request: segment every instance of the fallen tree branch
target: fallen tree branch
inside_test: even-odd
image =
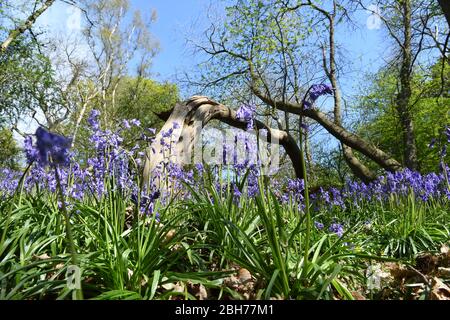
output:
[[[154,172],[169,158],[172,163],[181,164],[189,162],[193,150],[201,135],[201,130],[207,125],[209,121],[216,119],[233,127],[245,130],[247,127],[247,122],[238,119],[236,112],[228,107],[203,96],[194,96],[186,101],[178,104],[170,111],[159,114],[157,115],[163,120],[167,121],[148,149],[144,169],[144,182],[147,183]],[[256,131],[267,130],[267,142],[281,145],[291,159],[294,169],[297,178],[303,179],[302,168],[302,159],[300,150],[295,140],[288,132],[272,128],[261,122],[262,121],[254,120]],[[168,130],[172,130],[172,140],[174,144],[170,151],[170,155],[164,154],[161,144],[161,139],[164,139],[164,135]]]

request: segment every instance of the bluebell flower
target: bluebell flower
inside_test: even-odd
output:
[[[233,188],[233,196],[238,199],[242,196],[242,193],[237,186],[238,185],[234,185]]]
[[[323,200],[325,204],[329,205],[331,202],[330,195],[328,191],[325,191],[321,186],[319,190],[322,201]]]
[[[304,102],[303,100],[303,105],[304,109],[307,109],[305,110],[311,109],[312,105],[312,103],[306,100]]]
[[[301,123],[301,129],[303,129],[303,132],[308,133],[309,131],[309,126],[307,124],[303,123]]]
[[[19,173],[9,169],[2,169],[0,172],[0,200],[2,195],[4,196],[11,195],[15,192],[16,188],[18,187],[20,174]]]
[[[443,159],[447,154],[447,145],[444,145],[442,148],[441,153],[440,151],[440,155]]]
[[[333,94],[333,90],[331,86],[323,84],[316,84],[310,87],[309,95],[310,99],[314,102],[319,97],[323,95],[328,94],[332,95]]]
[[[337,223],[333,223],[329,228],[329,231],[334,233],[340,237],[342,237],[344,233],[344,229],[342,225]]]
[[[69,148],[71,147],[72,139],[66,138],[66,137],[49,132],[44,129],[40,127],[36,130],[35,137],[36,135],[36,148],[38,152],[38,156],[40,164],[45,165],[49,164],[49,155],[53,164],[67,164],[69,161]]]
[[[432,138],[428,146],[429,149],[430,147],[430,149],[434,147],[436,142],[436,138]]]
[[[88,122],[92,128],[92,129],[97,130],[99,130],[99,123],[98,118],[100,114],[99,110],[93,109],[90,114],[89,119],[88,117]]]
[[[140,121],[136,119],[132,119],[131,121],[130,119],[130,124],[134,126],[138,127],[142,124],[141,123]]]
[[[141,214],[147,214],[145,215],[153,214],[154,212],[154,205],[155,201],[159,198],[161,194],[160,194],[159,190],[156,191],[150,194],[141,193],[140,202],[138,205],[137,197],[138,194],[135,190],[131,195],[131,201],[137,206],[139,206],[139,210]]]
[[[319,230],[322,230],[324,228],[324,224],[317,221],[314,222],[315,227]]]
[[[322,84],[315,84],[311,86],[309,90],[308,95],[309,100],[305,99],[303,102],[304,109],[310,109],[314,103],[320,96],[328,94],[332,95],[333,94],[333,90],[331,86],[330,85]]]
[[[127,130],[131,128],[130,124],[128,120],[124,119],[122,123],[125,129],[127,129]]]
[[[172,136],[173,132],[173,128],[170,128],[169,130],[161,132],[162,137],[164,138],[168,138]]]
[[[226,165],[227,163],[227,145],[224,143],[222,146],[222,164]]]
[[[199,174],[201,175],[203,173],[204,167],[202,163],[198,163],[194,165],[196,166],[195,167],[198,173]]]
[[[288,179],[288,183],[287,187],[289,191],[295,193],[293,194],[298,194],[302,192],[304,189],[304,180],[302,179]]]
[[[36,161],[38,161],[39,157],[39,153],[38,151],[33,145],[32,137],[31,136],[27,136],[24,141],[24,149],[28,164],[30,164]]]
[[[257,108],[253,105],[242,105],[236,112],[236,118],[239,120],[247,123],[247,130],[253,129],[254,125],[254,116],[256,109]]]

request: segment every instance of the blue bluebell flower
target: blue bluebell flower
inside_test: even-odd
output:
[[[247,130],[253,129],[254,125],[254,115],[256,111],[256,106],[252,105],[242,105],[236,112],[236,118],[239,120],[247,123]]]
[[[317,221],[314,222],[315,227],[319,230],[322,230],[324,228],[324,224]]]
[[[35,135],[36,137],[36,148],[38,152],[38,161],[43,165],[47,165],[49,162],[49,155],[53,164],[68,164],[69,160],[69,150],[71,146],[72,139],[46,131],[46,130],[40,127],[36,131]]]
[[[305,109],[310,109],[314,103],[320,96],[328,94],[332,95],[333,94],[333,90],[331,86],[330,85],[322,84],[315,84],[311,86],[309,90],[308,95],[309,100],[307,99],[303,100],[303,105]]]
[[[342,237],[344,233],[344,229],[342,225],[338,223],[334,223],[330,225],[329,230],[329,231],[334,233],[340,237]]]
[[[99,130],[99,126],[100,127],[98,118],[100,114],[99,110],[93,109],[90,114],[89,119],[88,117],[88,122],[93,130]]]

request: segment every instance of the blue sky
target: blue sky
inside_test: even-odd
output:
[[[156,10],[158,18],[152,27],[151,31],[160,44],[160,52],[153,61],[152,73],[155,79],[161,81],[174,81],[176,73],[192,69],[200,58],[192,56],[186,46],[186,38],[199,36],[207,25],[205,15],[211,2],[217,5],[218,1],[204,0],[130,0],[134,9],[140,9],[144,15],[150,15],[152,10]],[[343,49],[341,53],[350,64],[345,67],[346,73],[340,80],[344,95],[347,98],[356,91],[363,81],[365,72],[375,72],[384,61],[379,58],[387,55],[388,53],[384,30],[375,28],[368,12],[360,12],[355,18],[359,26],[355,30],[339,27],[337,31],[337,40]],[[56,33],[73,33],[75,30],[67,30],[67,22],[71,7],[59,2],[40,18],[40,23]],[[332,148],[336,143],[335,139],[329,139],[328,135],[319,134]],[[183,97],[194,94],[195,92],[181,91]],[[323,106],[327,107],[331,102],[329,98]]]
[[[154,58],[152,71],[156,79],[162,81],[173,80],[176,72],[181,71],[194,65],[194,57],[186,51],[186,42],[187,34],[192,30],[197,33],[202,30],[200,27],[201,23],[198,19],[207,9],[212,0],[131,0],[132,10],[140,9],[144,17],[150,16],[153,10],[156,10],[158,18],[151,28],[151,32],[160,44],[160,53]],[[40,25],[43,29],[52,33],[61,35],[68,34],[73,35],[77,30],[67,28],[67,22],[72,12],[71,7],[61,2],[56,2],[52,7],[39,18],[37,25]]]
[[[211,0],[133,0],[132,2],[135,7],[144,11],[154,8],[158,13],[158,19],[152,30],[154,35],[160,41],[161,49],[153,64],[153,71],[157,80],[174,80],[176,73],[191,69],[195,66],[195,62],[202,58],[192,56],[186,46],[186,34],[193,32],[189,37],[198,36],[205,28],[205,19],[201,19],[207,10]],[[388,54],[384,31],[378,28],[375,22],[368,12],[359,12],[355,18],[360,27],[355,30],[338,28],[337,40],[343,49],[342,53],[351,64],[346,68],[347,74],[341,78],[341,85],[344,93],[353,93],[360,85],[365,72],[374,72],[379,69],[383,60],[379,58]],[[193,93],[182,92],[185,97]]]
[[[198,34],[204,30],[204,24],[199,26],[198,19],[208,8],[211,0],[153,0],[149,1],[143,0],[134,0],[132,5],[145,11],[152,7],[158,11],[158,20],[153,27],[152,31],[161,44],[161,51],[154,61],[153,70],[159,80],[172,80],[177,71],[181,71],[192,68],[196,60],[185,47],[186,33],[192,31]],[[354,64],[349,68],[349,74],[343,79],[342,84],[345,90],[354,91],[353,87],[358,85],[360,81],[361,71],[372,72],[377,70],[380,66],[380,55],[386,54],[385,43],[382,39],[384,34],[378,29],[374,29],[368,13],[362,11],[357,16],[357,22],[364,27],[356,30],[338,30],[337,39],[345,49],[343,53]]]
[[[186,33],[193,28],[200,27],[195,25],[201,15],[209,6],[210,0],[146,0],[132,0],[134,6],[141,9],[145,12],[150,7],[157,10],[158,19],[151,30],[160,43],[161,51],[156,57],[153,64],[153,71],[159,80],[171,80],[177,71],[181,71],[186,67],[192,67],[194,58],[186,49]]]
[[[161,50],[154,60],[152,70],[155,79],[162,81],[170,81],[175,79],[175,74],[182,71],[192,69],[200,58],[192,56],[186,45],[186,38],[199,36],[208,24],[204,17],[211,3],[219,3],[209,0],[130,0],[134,9],[139,9],[146,15],[150,15],[152,10],[156,10],[158,18],[152,27],[151,31],[160,44]],[[361,12],[356,16],[359,27],[355,30],[338,28],[337,39],[343,49],[342,53],[351,64],[346,67],[347,74],[341,80],[341,84],[345,92],[353,92],[362,79],[362,72],[373,72],[377,70],[383,61],[380,56],[386,55],[386,43],[383,38],[385,32],[370,27],[371,21],[368,12]],[[68,17],[71,13],[69,6],[59,2],[41,17],[39,22],[56,33],[73,32],[66,27]],[[190,94],[185,91],[185,95]]]

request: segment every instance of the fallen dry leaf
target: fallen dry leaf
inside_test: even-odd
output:
[[[250,272],[246,269],[244,268],[240,268],[238,272],[238,278],[241,283],[245,283],[249,281],[251,281],[252,277]]]
[[[429,253],[424,253],[426,254],[419,255],[416,259],[416,263],[417,269],[421,271],[422,273],[427,274],[434,272],[437,268],[439,263],[439,257],[431,254]]]
[[[193,295],[199,299],[197,300],[207,300],[208,296],[208,294],[206,288],[201,284],[190,284],[191,291],[195,294]]]
[[[39,260],[47,260],[51,258],[47,253],[45,253],[41,255],[34,255],[34,259],[35,258]]]
[[[440,267],[438,269],[438,275],[441,277],[446,278],[450,278],[450,268]]]
[[[163,243],[166,243],[173,239],[176,233],[177,232],[173,229],[169,230],[165,235],[164,238]]]
[[[412,270],[407,269],[406,267],[402,266],[397,263],[388,263],[390,273],[395,280],[402,282],[412,277],[416,276],[416,273]]]
[[[449,247],[446,245],[444,245],[441,249],[441,261],[440,266],[443,267],[450,267],[450,254]]]
[[[356,299],[354,300],[366,300],[366,298],[360,294],[360,293],[356,291],[352,291],[351,293],[353,297],[354,298]]]
[[[58,270],[62,269],[65,265],[64,263],[59,263],[61,264],[57,264],[55,267],[56,270]]]
[[[431,299],[434,300],[450,300],[450,288],[438,278],[434,276],[432,283]]]

